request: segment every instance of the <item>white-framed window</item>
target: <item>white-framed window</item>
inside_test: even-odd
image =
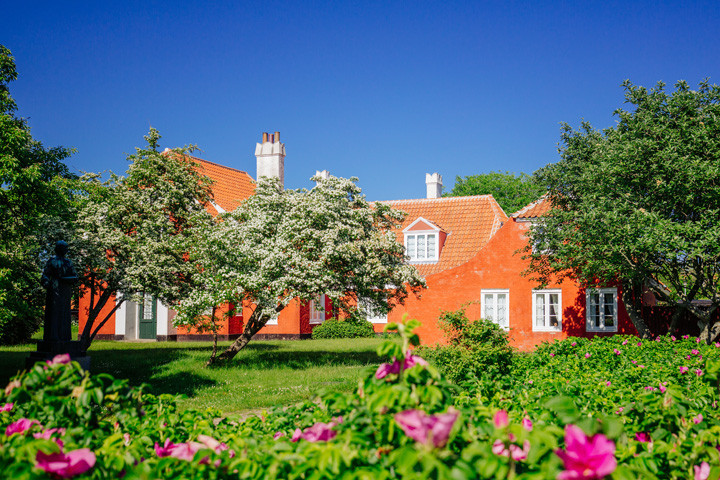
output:
[[[548,289],[546,290],[533,290],[532,295],[532,302],[533,320],[532,327],[533,331],[562,331],[562,297],[560,289]]]
[[[406,255],[409,257],[411,261],[422,262],[430,262],[438,260],[438,236],[437,232],[427,233],[413,233],[405,233],[405,241]]]
[[[319,295],[311,299],[309,303],[309,310],[310,314],[309,323],[312,324],[320,324],[324,322],[325,318],[325,295]]]
[[[600,288],[598,289],[587,289],[586,294],[586,331],[591,332],[617,332],[618,325],[617,302],[617,288]]]
[[[509,290],[505,289],[483,289],[481,292],[481,304],[482,318],[492,321],[505,329],[509,329]]]
[[[359,301],[359,308],[366,316],[367,321],[374,323],[388,323],[388,313],[382,313],[377,311],[370,306],[368,300],[361,298]]]
[[[278,325],[279,312],[274,312],[270,318],[266,323],[265,325]]]

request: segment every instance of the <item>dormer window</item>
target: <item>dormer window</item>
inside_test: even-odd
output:
[[[438,226],[420,217],[403,230],[404,238],[405,252],[412,263],[436,263],[439,259],[440,251],[446,235]]]

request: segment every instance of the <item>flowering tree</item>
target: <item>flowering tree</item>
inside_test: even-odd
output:
[[[159,149],[160,134],[153,127],[145,138],[149,144],[127,158],[131,163],[125,178],[112,175],[108,182],[99,182],[97,175],[87,175],[80,182],[76,199],[74,221],[63,226],[64,230],[55,232],[55,236],[69,236],[72,258],[81,277],[81,286],[90,297],[89,315],[81,337],[84,348],[88,347],[100,329],[125,300],[134,296],[149,295],[169,303],[179,301],[193,286],[194,269],[187,261],[188,242],[194,227],[211,219],[204,207],[211,195],[209,179],[198,173],[190,159],[184,154],[195,147],[172,150],[172,154],[160,154]],[[117,299],[110,312],[101,316],[101,312],[114,295]]]
[[[649,331],[640,315],[640,300],[647,289],[662,303],[675,307],[674,327],[687,311],[697,319],[704,339],[712,339],[711,320],[720,303],[720,170],[720,87],[703,82],[697,91],[691,90],[685,82],[678,82],[672,94],[665,93],[662,82],[650,90],[625,82],[626,102],[632,106],[629,110],[617,109],[618,126],[599,132],[585,122],[577,133],[565,124],[562,135],[561,160],[536,172],[537,179],[548,188],[548,197],[555,208],[531,228],[532,246],[530,273],[544,283],[553,275],[571,275],[584,284],[622,282],[623,301],[639,333],[647,337]]]
[[[198,267],[197,281],[200,286],[179,304],[175,324],[194,327],[216,319],[203,314],[224,303],[252,306],[252,313],[245,321],[244,332],[219,358],[232,359],[270,319],[278,314],[294,297],[307,302],[317,295],[326,294],[339,310],[347,311],[355,306],[360,298],[377,311],[386,311],[404,300],[410,291],[416,294],[425,284],[413,267],[405,263],[404,247],[397,242],[393,231],[403,218],[403,214],[383,204],[369,205],[352,179],[313,177],[317,184],[312,190],[284,190],[277,181],[264,179],[258,183],[255,194],[234,211],[218,218],[217,222],[197,230],[193,247],[190,251],[190,262]]]

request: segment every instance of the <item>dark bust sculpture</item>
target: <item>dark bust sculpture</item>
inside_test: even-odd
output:
[[[72,286],[78,279],[76,272],[71,261],[65,257],[69,246],[63,241],[58,241],[55,247],[56,256],[49,259],[46,264],[40,282],[47,291],[46,300],[44,331],[43,340],[47,342],[71,341],[71,331],[70,304],[72,293]]]

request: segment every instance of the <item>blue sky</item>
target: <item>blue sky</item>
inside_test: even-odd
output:
[[[254,148],[263,131],[279,131],[286,146],[286,187],[310,186],[309,177],[323,168],[338,176],[355,176],[370,200],[423,198],[425,173],[439,172],[450,189],[456,177],[499,170],[529,173],[556,160],[561,121],[577,126],[582,118],[600,129],[614,124],[613,110],[623,105],[622,80],[646,86],[683,79],[695,86],[703,77],[720,83],[720,5],[717,1],[489,2],[313,2],[182,2],[178,1],[44,2],[4,2],[1,42],[13,52],[20,78],[10,86],[21,116],[28,118],[34,137],[48,146],[65,145],[78,150],[67,162],[74,171],[126,171],[126,153],[134,151],[151,125],[159,129],[163,148],[197,143],[202,158],[255,174]]]

